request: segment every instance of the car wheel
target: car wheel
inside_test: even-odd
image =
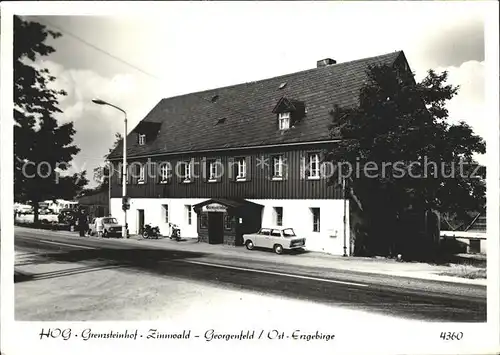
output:
[[[282,245],[278,244],[277,244],[275,245],[274,245],[273,249],[276,254],[281,254],[283,253],[283,249]]]
[[[254,248],[254,244],[251,240],[247,240],[247,242],[245,244],[247,249],[249,250],[253,250]]]

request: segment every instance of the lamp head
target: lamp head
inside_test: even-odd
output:
[[[96,99],[92,99],[92,102],[99,105],[104,105],[108,104],[104,101],[100,99],[94,98]]]

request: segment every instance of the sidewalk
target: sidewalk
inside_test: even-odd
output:
[[[143,239],[139,236],[134,235],[127,239],[105,239],[142,247],[165,248],[174,250],[198,252],[212,255],[238,258],[244,260],[264,261],[279,264],[286,264],[296,266],[349,270],[357,272],[379,274],[397,277],[404,277],[476,285],[487,285],[486,279],[469,279],[460,277],[439,275],[437,274],[452,270],[451,266],[436,265],[414,262],[398,262],[390,259],[361,257],[348,257],[336,256],[318,252],[306,252],[294,254],[288,254],[276,255],[272,251],[258,250],[249,251],[244,247],[238,247],[227,245],[213,245],[206,243],[200,243],[195,239],[182,240],[178,242],[167,238],[157,239]],[[50,232],[71,238],[80,239],[76,233],[62,231]]]
[[[379,274],[398,277],[404,277],[476,285],[487,285],[486,279],[472,279],[450,276],[438,275],[451,270],[451,266],[437,265],[415,262],[399,262],[390,259],[362,257],[346,257],[331,255],[319,252],[307,252],[295,254],[288,254],[276,255],[272,251],[258,250],[249,251],[244,247],[236,247],[228,245],[213,245],[205,243],[198,243],[196,239],[178,242],[167,239],[151,240],[144,240],[140,237],[132,236],[129,242],[145,245],[152,245],[171,249],[201,252],[211,254],[238,257],[246,259],[257,260],[299,266],[348,270],[357,272]]]

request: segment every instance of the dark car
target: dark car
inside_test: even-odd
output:
[[[62,209],[58,215],[58,219],[59,223],[63,224],[67,224],[71,226],[73,226],[77,225],[78,215],[78,211],[71,209]]]

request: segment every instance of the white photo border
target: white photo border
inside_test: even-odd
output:
[[[72,328],[76,331],[90,327],[97,331],[135,329],[147,330],[154,326],[179,329],[185,326],[200,331],[211,325],[205,324],[172,324],[162,322],[14,322],[14,237],[12,208],[13,202],[13,149],[12,110],[13,96],[12,87],[13,73],[12,42],[13,15],[112,15],[135,16],[139,13],[158,13],[180,9],[188,12],[190,8],[216,6],[225,11],[236,11],[243,3],[207,3],[93,2],[50,2],[38,2],[2,3],[1,14],[1,137],[0,190],[1,212],[1,354],[11,355],[35,353],[40,354],[102,354],[112,352],[124,354],[143,352],[150,354],[181,353],[203,351],[222,353],[234,353],[234,347],[240,353],[248,353],[277,351],[281,353],[301,353],[312,350],[321,353],[356,353],[385,354],[395,352],[426,354],[486,354],[499,352],[499,256],[500,244],[498,238],[488,238],[487,295],[488,299],[487,322],[483,324],[427,323],[409,328],[380,324],[374,328],[372,324],[332,324],[332,332],[338,337],[334,344],[304,343],[300,344],[261,342],[235,344],[231,342],[212,344],[197,342],[169,342],[168,346],[162,341],[155,342],[106,340],[102,339],[87,342],[75,341],[40,341],[39,334],[42,328]],[[489,235],[499,236],[499,131],[499,112],[498,3],[493,1],[471,2],[467,6],[483,6],[486,24],[485,34],[487,119],[493,120],[487,140],[487,225]],[[460,331],[467,335],[461,342],[444,342],[438,337],[442,331]],[[225,330],[256,327],[272,328],[272,320],[263,320],[263,324],[247,324],[242,319],[240,324],[228,324]],[[286,6],[291,5],[280,2],[266,6]],[[297,323],[304,325],[304,320],[297,319]],[[263,4],[252,4],[252,6],[264,6]],[[461,3],[451,2],[459,7]]]

